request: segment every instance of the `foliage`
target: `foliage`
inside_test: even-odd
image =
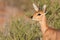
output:
[[[32,6],[32,4],[33,2],[39,6],[40,6],[41,9],[43,5],[46,4],[47,5],[47,9],[46,12],[47,10],[47,15],[46,15],[48,23],[49,26],[54,27],[57,29],[60,29],[60,4],[59,0],[7,0],[8,4],[9,2],[11,6],[12,4],[18,7],[18,8],[22,8],[27,16],[31,16],[32,15],[34,11],[32,10],[34,10]],[[18,20],[12,20],[11,25],[10,31],[10,35],[9,36],[5,36],[1,34],[0,35],[0,40],[41,40],[39,39],[43,36],[41,36],[40,27],[39,28],[40,25],[38,23],[31,20],[29,20],[29,22],[26,22],[24,18],[25,17],[21,18],[19,19],[21,20],[16,19]],[[25,3],[25,1],[26,1],[26,2]],[[26,20],[27,20],[27,19],[26,18]],[[30,21],[31,21],[32,22],[30,22]]]

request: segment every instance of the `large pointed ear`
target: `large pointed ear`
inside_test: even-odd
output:
[[[46,5],[43,5],[43,11],[45,14],[46,9]]]
[[[35,10],[36,11],[40,10],[39,9],[33,2],[33,6]]]

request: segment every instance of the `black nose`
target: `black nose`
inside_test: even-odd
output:
[[[30,17],[33,18],[33,16]]]

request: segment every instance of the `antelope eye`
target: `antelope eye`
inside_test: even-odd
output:
[[[38,14],[39,17],[41,14]]]

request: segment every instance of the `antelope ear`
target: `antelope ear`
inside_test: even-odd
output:
[[[39,9],[33,2],[33,6],[35,10],[36,11],[40,10]]]
[[[45,14],[46,9],[46,5],[44,5],[43,7],[43,11]]]

